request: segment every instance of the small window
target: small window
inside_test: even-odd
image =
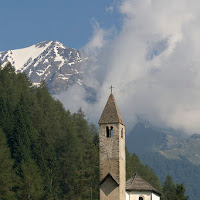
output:
[[[107,125],[106,130],[106,135],[109,139],[109,137],[113,137],[113,127],[111,125],[110,129]]]
[[[113,137],[113,127],[111,125],[110,132],[110,137]]]
[[[121,137],[123,140],[123,127],[121,130]]]
[[[139,200],[144,200],[143,197],[139,197]]]
[[[106,127],[106,133],[107,137],[110,137],[110,134],[109,127]]]

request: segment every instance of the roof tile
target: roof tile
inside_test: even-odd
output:
[[[133,177],[126,182],[126,190],[131,191],[151,191],[156,193],[160,195],[161,195],[159,191],[158,191],[152,186],[150,184],[144,180],[136,173]]]
[[[110,95],[104,109],[99,121],[99,124],[110,123],[119,123],[124,124],[123,120],[118,108],[115,100],[113,94],[110,94]]]

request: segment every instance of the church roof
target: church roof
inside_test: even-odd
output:
[[[133,177],[126,182],[126,190],[129,191],[148,191],[153,192],[159,195],[160,195],[162,194],[158,191],[156,189],[143,179],[136,173]]]
[[[104,109],[99,121],[99,124],[110,123],[119,123],[124,124],[123,120],[118,108],[115,100],[113,94],[110,94],[110,95]]]

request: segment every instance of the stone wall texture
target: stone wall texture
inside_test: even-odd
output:
[[[113,182],[115,182],[111,177],[104,181],[100,187],[100,200],[125,200],[126,194],[125,188],[126,184],[126,172],[125,165],[126,167],[125,160],[125,126],[119,123],[114,123],[110,124],[100,124],[99,129],[99,141],[100,163],[100,181],[101,181],[106,177],[108,173],[110,173],[112,177],[116,180],[119,185],[115,184],[115,188],[113,188]],[[107,127],[111,128],[110,127],[112,126],[113,128],[113,137],[107,137],[106,128]],[[112,187],[112,192],[105,192],[108,191],[106,190],[111,191],[110,187],[111,189]]]

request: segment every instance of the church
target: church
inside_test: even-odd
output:
[[[99,139],[100,173],[100,200],[160,200],[161,193],[143,179],[136,173],[132,178],[126,181],[126,166],[125,143],[125,125],[119,110],[116,103],[114,96],[112,93],[112,85],[111,88],[111,93],[109,97],[99,121]]]

